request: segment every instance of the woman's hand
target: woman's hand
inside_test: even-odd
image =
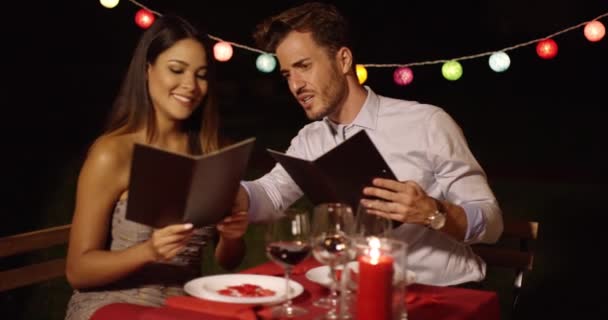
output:
[[[153,261],[167,261],[172,259],[184,249],[193,233],[193,225],[189,223],[185,224],[181,224],[171,225],[154,231],[151,236],[147,241],[148,247],[152,253]]]
[[[221,222],[217,225],[217,229],[221,237],[228,240],[238,239],[243,237],[246,232],[248,225],[248,217],[247,212],[237,212],[227,217]]]
[[[215,256],[220,265],[225,269],[231,270],[238,266],[245,254],[245,244],[243,236],[245,235],[248,224],[248,216],[247,212],[242,211],[233,214],[227,217],[217,225],[217,229],[220,235],[219,241],[215,251]]]

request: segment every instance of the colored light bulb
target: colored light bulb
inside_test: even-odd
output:
[[[135,19],[135,23],[140,27],[144,29],[146,29],[152,25],[155,20],[155,18],[154,14],[149,11],[145,9],[140,9],[140,10],[136,12]]]
[[[222,62],[228,61],[232,57],[233,53],[233,49],[231,44],[227,42],[221,41],[215,44],[213,48],[213,51],[215,59]]]
[[[265,73],[269,73],[273,71],[275,69],[276,65],[276,60],[273,55],[264,53],[265,54],[260,54],[256,60],[256,66],[258,70]]]
[[[393,76],[394,82],[398,85],[405,86],[411,83],[412,82],[414,77],[413,72],[409,67],[400,67],[394,70]]]
[[[551,59],[555,57],[557,55],[558,51],[558,47],[556,42],[552,39],[546,39],[539,41],[536,47],[536,51],[539,57],[540,57],[544,59]]]
[[[442,66],[442,75],[448,80],[453,81],[457,80],[461,77],[463,73],[463,69],[461,65],[458,61],[454,60],[453,60],[445,62]]]
[[[590,22],[585,25],[584,31],[584,35],[589,41],[594,42],[600,41],[605,35],[606,29],[605,31],[605,26],[599,21],[595,20]]]
[[[362,65],[358,65],[360,64],[356,65],[356,73],[360,84],[363,84],[367,79],[368,74],[366,68]]]
[[[120,0],[100,0],[100,4],[106,8],[110,9],[115,7],[118,5],[119,1]]]
[[[492,70],[496,72],[502,72],[508,69],[510,65],[510,59],[508,55],[506,53],[501,51],[502,52],[496,52],[491,55],[489,59],[489,65]]]

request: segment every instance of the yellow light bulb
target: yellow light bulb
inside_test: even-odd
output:
[[[356,73],[360,84],[363,84],[367,79],[368,74],[366,68],[362,65],[357,64],[356,67]]]

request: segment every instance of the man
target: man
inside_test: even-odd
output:
[[[315,159],[361,130],[365,130],[395,173],[399,181],[375,178],[372,185],[362,191],[366,198],[360,202],[374,213],[404,223],[394,230],[394,235],[408,243],[408,268],[417,273],[417,282],[438,285],[452,285],[472,281],[481,281],[485,276],[485,263],[472,252],[468,244],[480,242],[491,243],[496,241],[502,233],[502,214],[495,198],[487,183],[484,171],[471,153],[459,127],[447,113],[435,106],[379,96],[370,89],[359,84],[348,37],[348,22],[331,4],[308,3],[288,10],[260,24],[254,36],[260,47],[267,51],[275,52],[290,90],[313,122],[305,126],[291,142],[286,154],[305,159]],[[301,196],[302,192],[281,166],[277,164],[272,171],[256,181],[244,182],[237,198],[237,207],[249,211],[251,222],[272,219]]]

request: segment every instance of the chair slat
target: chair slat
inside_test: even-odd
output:
[[[524,240],[536,240],[538,233],[538,222],[532,221],[527,221],[514,218],[509,218],[505,217],[503,220],[504,226],[502,237],[505,238],[516,238]]]
[[[497,243],[493,244],[475,244],[471,246],[472,250],[485,261],[487,266],[511,269],[514,271],[515,277],[513,284],[512,313],[515,314],[521,289],[523,284],[523,280],[525,273],[533,269],[534,255],[535,255],[534,244],[538,236],[539,223],[535,221],[528,221],[506,215],[503,219],[503,233]],[[514,244],[513,240],[517,240]]]
[[[65,272],[66,259],[54,259],[41,263],[30,265],[15,269],[0,272],[0,292],[52,279],[63,276]]]
[[[482,245],[473,245],[473,251],[485,261],[487,265],[507,268],[532,270],[533,264],[533,254],[529,252],[525,252],[514,249],[504,248]]]
[[[0,238],[0,257],[5,257],[40,249],[48,248],[55,245],[67,243],[69,238],[70,226],[69,224],[30,232]]]

